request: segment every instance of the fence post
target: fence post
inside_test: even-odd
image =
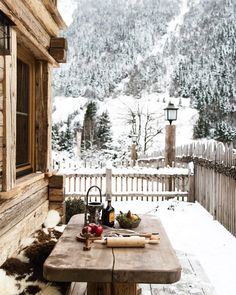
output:
[[[107,198],[112,196],[112,169],[110,168],[106,168],[106,196]]]
[[[189,175],[189,185],[188,200],[186,201],[191,202],[195,202],[195,175]]]

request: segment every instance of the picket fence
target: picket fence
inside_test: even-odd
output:
[[[154,201],[168,199],[174,197],[178,198],[180,200],[187,200],[189,195],[190,187],[190,177],[187,172],[178,174],[169,172],[168,174],[158,173],[158,170],[148,172],[146,168],[144,172],[136,172],[131,169],[125,169],[122,171],[112,168],[114,169],[99,170],[95,174],[94,171],[86,173],[84,169],[82,173],[70,174],[66,174],[66,187],[65,191],[66,197],[71,196],[85,198],[87,192],[90,187],[96,185],[101,189],[103,201],[104,201],[107,195],[111,195],[113,200],[116,201],[132,200],[136,199],[150,201]],[[92,201],[96,201],[99,200],[99,191],[95,188],[90,191],[89,195]]]
[[[236,159],[236,150],[234,149],[232,144],[230,145],[214,141],[198,141],[184,146],[178,147],[176,150],[177,159],[187,161],[194,160],[194,177],[195,187],[194,191],[195,195],[195,200],[199,202],[212,216],[222,224],[236,237]]]
[[[176,147],[176,161],[175,165],[187,165],[187,163],[194,161],[194,173],[193,194],[192,199],[199,202],[211,215],[223,225],[236,237],[236,149],[234,149],[233,144],[225,144],[212,140],[201,140],[199,141],[193,141],[192,143]],[[143,155],[139,160],[140,165],[150,166],[150,165],[158,167],[162,164],[164,157],[164,150],[160,150],[150,155]]]

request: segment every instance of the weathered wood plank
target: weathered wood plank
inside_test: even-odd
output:
[[[3,1],[9,9],[10,10],[12,15],[20,21],[31,35],[35,37],[44,48],[48,48],[50,45],[50,37],[49,35],[36,18],[31,12],[25,5],[23,1],[7,0],[3,0]]]
[[[63,202],[64,200],[64,190],[62,189],[49,188],[49,201],[52,202]]]
[[[32,173],[32,174],[25,176],[21,178],[17,179],[15,187],[11,190],[7,192],[0,192],[0,200],[4,200],[16,197],[26,197],[31,194],[34,193],[37,189],[42,187],[48,185],[48,180],[44,178],[44,174],[42,173]],[[0,211],[1,213],[3,209],[4,211],[4,207],[0,207]],[[17,202],[16,198],[15,201]]]
[[[2,210],[1,209],[0,218],[0,237],[14,226],[21,221],[32,212],[35,210],[43,203],[48,199],[48,189],[49,188],[45,187],[31,195],[26,198],[22,199],[22,197],[16,199],[19,199],[17,204],[14,200],[13,204],[15,205],[11,206],[11,202],[8,202],[8,209],[4,211]]]
[[[35,123],[36,131],[35,138],[36,142],[35,146],[36,152],[35,156],[36,162],[36,171],[47,172],[51,170],[51,130],[52,126],[51,117],[52,104],[51,97],[51,89],[50,85],[51,77],[51,71],[50,67],[47,62],[37,61],[36,64],[36,96],[35,98],[37,107]]]
[[[59,63],[66,63],[67,59],[67,51],[65,49],[61,48],[50,48],[49,51],[50,55]]]
[[[67,39],[66,39],[62,37],[58,37],[56,38],[51,38],[50,47],[53,48],[62,48],[66,50],[68,49],[68,44]]]
[[[33,53],[37,58],[42,60],[46,60],[56,67],[58,67],[58,64],[49,53],[45,47],[38,41],[38,39],[33,36],[25,27],[17,17],[10,13],[10,12],[6,5],[5,6],[3,2],[0,2],[0,9],[17,25],[13,28],[16,30],[17,34],[17,41],[28,49],[33,52]]]
[[[123,249],[115,248],[113,249],[115,260],[113,271],[113,282],[117,282],[150,283],[172,283],[178,281],[180,278],[181,272],[181,268],[178,260],[162,225],[155,217],[148,216],[150,217],[143,216],[142,221],[139,226],[139,231],[144,232],[148,230],[151,232],[159,232],[161,242],[157,245],[147,245],[140,253],[140,249]]]
[[[182,294],[210,295],[216,295],[215,289],[210,282],[203,269],[199,262],[198,262],[194,256],[178,251],[177,255],[180,261],[182,268],[182,272],[181,279],[177,282],[173,284],[167,285],[159,284],[161,285],[153,284],[151,286],[151,295],[164,295],[171,294],[175,295]]]
[[[107,283],[88,283],[87,286],[87,295],[101,295],[99,294],[106,295],[116,295],[116,292],[112,293],[111,288],[111,284]],[[122,293],[125,294],[130,295],[127,293]]]
[[[46,217],[48,212],[48,201],[46,201],[33,212],[29,215],[23,220],[17,224],[10,230],[3,235],[0,239],[0,247],[1,251],[0,258],[0,265],[18,249],[20,245],[22,240],[27,237],[36,230],[40,228]]]
[[[35,17],[35,18],[39,20],[42,25],[49,35],[54,36],[58,36],[59,34],[59,30],[60,30],[58,26],[54,20],[49,12],[43,4],[41,0],[23,0],[23,1]]]
[[[16,179],[16,165],[15,167],[16,157],[16,103],[16,62],[17,58],[16,55],[17,49],[16,32],[12,29],[11,42],[12,54],[8,56],[5,56],[5,67],[4,92],[4,104],[3,118],[4,122],[3,131],[3,168],[2,185],[3,191],[8,191],[12,189],[15,185]]]
[[[57,174],[58,175],[52,175],[49,179],[49,184],[50,188],[63,188],[65,185],[65,175],[61,175]]]
[[[56,5],[50,0],[42,0],[42,2],[43,2],[45,6],[51,14],[53,18],[58,25],[60,29],[66,29],[67,27],[63,19],[57,9]]]
[[[86,295],[87,285],[87,283],[79,282],[81,283],[76,282],[78,283],[72,283],[70,287],[70,288],[66,294],[67,295]]]

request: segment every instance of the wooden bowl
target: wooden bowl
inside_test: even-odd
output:
[[[135,220],[129,219],[131,218],[126,218],[124,214],[121,214],[117,216],[116,219],[118,222],[120,227],[123,228],[129,229],[138,227],[141,221],[141,218],[137,215],[135,215],[139,218]]]

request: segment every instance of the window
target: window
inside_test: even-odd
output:
[[[16,166],[17,176],[21,176],[33,171],[33,161],[34,159],[33,154],[34,138],[33,134],[34,111],[33,113],[34,101],[34,61],[25,55],[19,52],[17,62],[17,94],[16,117]]]

